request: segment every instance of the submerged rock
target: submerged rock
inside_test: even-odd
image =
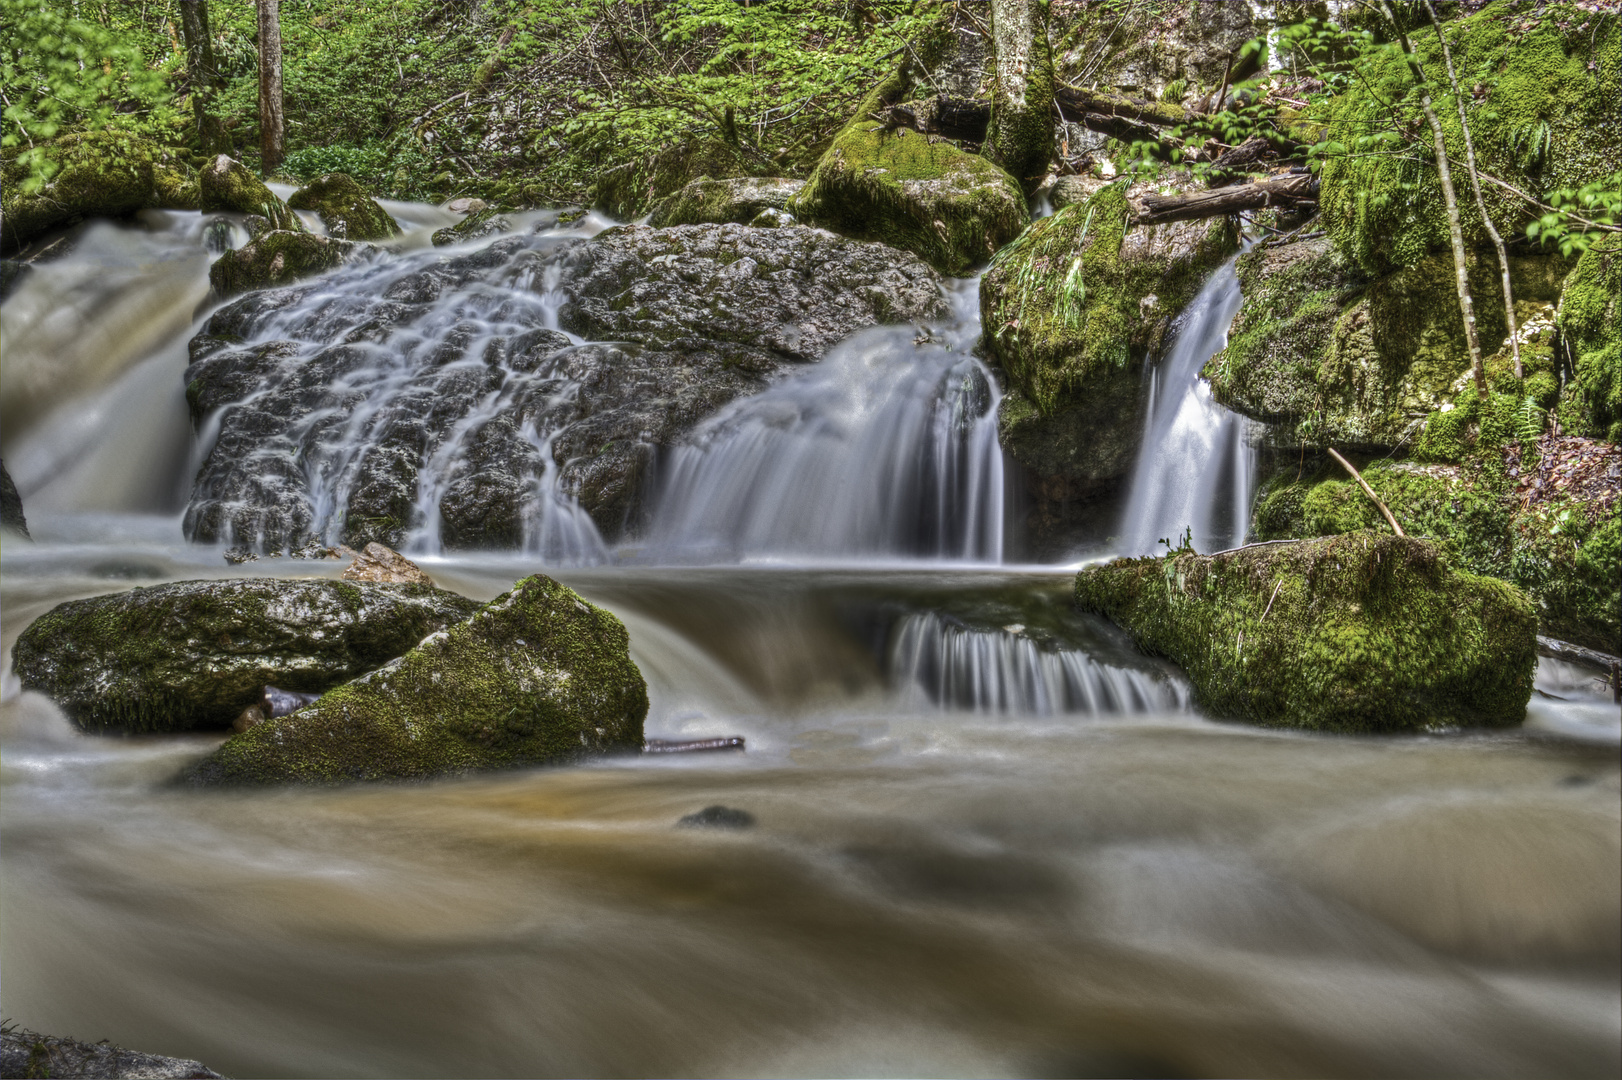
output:
[[[271,287],[327,272],[367,250],[365,246],[311,234],[305,231],[270,230],[260,232],[243,247],[225,252],[210,268],[210,281],[217,297],[226,298],[242,293]]]
[[[219,1074],[196,1060],[175,1058],[129,1050],[106,1042],[86,1043],[73,1039],[42,1035],[20,1027],[7,1026],[0,1035],[0,1077],[99,1078],[141,1078],[145,1080],[221,1080]]]
[[[1452,570],[1432,542],[1363,532],[1320,540],[1258,545],[1209,556],[1180,551],[1163,558],[1123,559],[1079,572],[1074,591],[1080,608],[1107,616],[1132,634],[1140,649],[1175,660],[1188,672],[1201,707],[1214,716],[1262,724],[1341,732],[1391,732],[1443,725],[1508,726],[1523,720],[1536,664],[1537,617],[1531,600],[1506,582]]]
[[[19,163],[19,148],[7,148],[0,166],[0,248],[15,251],[51,229],[98,217],[119,218],[147,208],[199,209],[198,184],[190,169],[168,148],[132,135],[109,132],[89,132],[64,136],[49,143],[45,151],[57,170],[38,191],[26,191],[27,167]]]
[[[782,178],[756,178],[747,177],[724,180],[702,178],[659,200],[652,209],[648,224],[654,227],[731,223],[750,224],[765,211],[782,211],[804,185],[804,181]]]
[[[25,537],[29,536],[21,499],[9,471],[5,469],[3,460],[0,460],[0,527],[8,528],[16,531]]]
[[[306,692],[324,691],[401,656],[429,634],[465,618],[480,607],[475,601],[427,586],[357,584],[333,581],[249,579],[179,582],[64,603],[36,619],[19,636],[13,650],[14,669],[24,688],[46,693],[80,728],[94,732],[145,733],[228,727],[268,684]]]
[[[260,216],[268,220],[272,229],[299,232],[306,231],[297,214],[244,165],[221,153],[199,174],[200,208],[205,212],[227,211]]]
[[[635,518],[653,458],[735,397],[764,389],[769,378],[789,364],[817,359],[836,342],[867,325],[937,318],[947,311],[938,277],[913,255],[804,228],[764,230],[726,225],[613,229],[587,242],[514,235],[464,255],[407,258],[348,287],[342,274],[321,284],[255,293],[219,309],[192,343],[186,395],[199,430],[218,414],[218,437],[196,480],[184,523],[188,537],[278,550],[320,535],[358,547],[372,541],[399,548],[411,529],[432,528],[445,548],[533,548],[561,558],[590,554],[577,545],[614,537]],[[596,343],[577,346],[547,325],[548,281],[561,290],[558,325]],[[575,507],[552,504],[542,485],[549,473]],[[320,497],[332,516],[318,519],[312,480],[335,486]],[[571,515],[584,510],[589,537],[581,538]]]
[[[1029,211],[1018,181],[983,157],[965,152],[948,142],[905,129],[889,129],[878,123],[860,120],[845,127],[788,208],[801,221],[860,239],[878,241],[917,254],[939,272],[961,276],[989,260],[1026,226]]]
[[[628,654],[628,634],[617,617],[588,603],[552,579],[535,574],[458,624],[428,637],[398,661],[340,687],[285,718],[260,723],[233,737],[189,772],[193,782],[207,784],[329,783],[426,777],[574,759],[586,754],[641,749],[647,704],[646,684]]]
[[[332,237],[352,241],[384,240],[399,235],[401,231],[397,223],[352,177],[342,173],[330,173],[322,176],[294,193],[287,202],[289,209],[316,211]]]

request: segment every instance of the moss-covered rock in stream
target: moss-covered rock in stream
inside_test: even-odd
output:
[[[646,158],[610,169],[594,184],[592,206],[616,220],[631,221],[648,213],[658,201],[679,191],[691,182],[704,178],[719,180],[771,174],[771,164],[746,153],[739,147],[720,139],[696,138],[682,141]]]
[[[1444,23],[1455,67],[1467,92],[1466,109],[1479,169],[1539,200],[1562,188],[1575,189],[1615,172],[1622,157],[1622,42],[1622,21],[1570,3],[1536,5],[1500,0],[1477,12]],[[1416,95],[1404,93],[1411,82],[1403,56],[1383,50],[1370,59],[1345,93],[1331,100],[1319,116],[1332,131],[1374,134],[1392,129],[1392,101],[1398,124],[1416,139],[1408,152],[1328,156],[1323,169],[1320,202],[1329,235],[1363,268],[1376,274],[1417,263],[1429,254],[1447,251],[1449,230],[1429,132]],[[1436,33],[1428,26],[1411,34],[1431,86],[1461,201],[1470,202],[1463,135]],[[1537,219],[1538,208],[1497,184],[1483,183],[1483,195],[1499,231],[1508,239],[1524,235],[1526,224]],[[1479,215],[1471,206],[1460,215],[1467,245],[1492,251]]]
[[[439,229],[432,234],[431,241],[435,247],[449,246],[483,239],[513,230],[513,222],[494,208],[486,207],[470,213],[455,225]]]
[[[537,575],[525,579],[462,622],[427,638],[396,662],[324,694],[316,703],[233,737],[190,772],[198,783],[319,783],[418,778],[573,759],[589,753],[640,749],[648,703],[646,685],[628,653],[628,633],[619,620],[548,577]]]
[[[368,241],[389,239],[400,234],[401,230],[394,220],[359,183],[345,173],[328,173],[293,193],[286,203],[290,209],[316,211],[332,237],[352,241]]]
[[[228,727],[266,684],[306,692],[322,692],[403,655],[427,635],[470,616],[478,603],[431,586],[381,585],[312,580],[247,579],[178,582],[60,604],[28,625],[13,648],[13,666],[24,688],[46,693],[79,727],[92,732],[145,733]]]
[[[17,250],[51,229],[98,217],[117,218],[148,208],[199,209],[197,177],[171,149],[145,139],[117,131],[77,133],[56,139],[44,149],[56,170],[42,188],[28,191],[29,169],[19,161],[19,148],[8,148],[0,159],[0,249]]]
[[[200,208],[206,212],[226,211],[262,217],[269,221],[271,229],[305,233],[305,227],[295,212],[277,196],[246,166],[222,153],[203,168],[199,176]]]
[[[654,227],[729,223],[750,224],[765,210],[782,211],[804,185],[804,181],[782,178],[757,178],[747,177],[725,180],[702,178],[659,200],[650,213],[649,224]]]
[[[1596,241],[1588,248],[1564,282],[1556,321],[1574,361],[1570,380],[1562,393],[1558,413],[1568,432],[1622,442],[1622,238],[1611,234]]]
[[[1216,401],[1274,426],[1270,439],[1281,446],[1390,448],[1417,439],[1426,417],[1457,396],[1471,369],[1450,254],[1433,255],[1383,277],[1370,279],[1327,238],[1248,251],[1237,263],[1243,300],[1230,329],[1228,343],[1204,368]],[[1572,263],[1556,254],[1511,257],[1518,321],[1536,319],[1560,294],[1560,284]],[[1471,256],[1470,271],[1479,335],[1485,346],[1505,339],[1506,324],[1496,261],[1490,252]],[[1552,336],[1523,339],[1523,360],[1532,379],[1517,394],[1544,394],[1553,384]]]
[[[1494,469],[1485,454],[1473,456],[1462,465],[1376,460],[1362,469],[1363,476],[1408,533],[1432,538],[1451,565],[1471,572],[1500,578],[1521,587],[1536,601],[1541,633],[1614,654],[1622,645],[1622,556],[1618,553],[1617,490],[1622,473],[1622,454],[1613,445],[1578,438],[1546,436],[1540,442],[1487,451],[1500,459]],[[1253,520],[1253,535],[1262,540],[1325,536],[1388,527],[1361,489],[1335,465],[1321,464],[1303,470],[1291,465],[1261,485]]]
[[[863,120],[848,125],[821,159],[808,181],[787,208],[797,219],[854,238],[879,241],[916,254],[943,274],[962,275],[992,258],[1001,247],[1017,236],[1028,220],[1026,200],[1015,179],[983,157],[967,153],[947,141]]]
[[[4,462],[0,459],[0,527],[14,530],[24,537],[29,536],[21,498],[11,476],[4,466]]]
[[[241,248],[225,252],[210,268],[210,282],[217,298],[224,299],[246,292],[281,285],[335,269],[345,261],[371,249],[367,246],[315,235],[304,231],[271,230],[262,232]]]
[[[1163,344],[1173,319],[1197,293],[1207,276],[1238,248],[1238,233],[1227,219],[1130,228],[1129,191],[1118,182],[1037,222],[999,254],[979,284],[985,351],[1007,374],[1008,384],[999,419],[1002,444],[1047,489],[1061,498],[1084,498],[1128,473],[1142,437],[1143,364]]]
[[[1522,721],[1536,663],[1537,622],[1532,602],[1511,584],[1450,569],[1434,543],[1363,532],[1328,539],[1248,547],[1207,557],[1184,551],[1161,558],[1124,559],[1081,571],[1076,577],[1075,596],[1083,610],[1104,614],[1132,634],[1140,649],[1175,660],[1190,675],[1200,707],[1216,717],[1268,725],[1341,732],[1394,732],[1444,725],[1505,726]]]

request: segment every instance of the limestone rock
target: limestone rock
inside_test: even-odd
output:
[[[37,192],[24,190],[28,169],[18,162],[18,148],[7,148],[0,169],[0,248],[11,252],[50,230],[96,217],[117,218],[148,208],[199,209],[198,186],[191,171],[168,148],[131,135],[97,132],[63,136],[49,144],[48,151],[58,170]]]
[[[42,1035],[23,1028],[8,1025],[0,1036],[0,1076],[12,1077],[95,1078],[140,1078],[144,1080],[220,1080],[220,1075],[200,1062],[129,1050],[105,1042],[87,1043],[72,1039]]]
[[[265,217],[274,229],[298,232],[306,231],[297,214],[244,165],[221,153],[199,174],[200,208],[205,212],[227,211]]]
[[[655,203],[700,178],[722,180],[763,174],[769,164],[751,157],[739,148],[719,139],[687,139],[645,158],[608,170],[594,186],[592,207],[617,220],[630,221],[648,213]]]
[[[1450,569],[1435,545],[1423,540],[1360,532],[1328,539],[1247,547],[1207,557],[1182,551],[1163,558],[1123,559],[1079,572],[1074,589],[1080,608],[1107,616],[1131,634],[1141,650],[1173,659],[1187,671],[1201,707],[1216,717],[1269,725],[1342,732],[1394,732],[1454,725],[1503,727],[1523,720],[1536,665],[1537,623],[1533,602],[1511,584]]]
[[[333,270],[344,262],[370,249],[366,246],[311,234],[305,231],[271,230],[261,232],[241,248],[225,252],[210,268],[210,281],[217,297],[226,298],[243,293],[280,285]]]
[[[801,221],[859,239],[879,241],[916,254],[941,273],[963,275],[989,260],[1024,228],[1029,218],[1025,197],[1015,179],[983,157],[967,153],[948,142],[905,129],[890,130],[875,122],[858,121],[845,127],[787,209]]]
[[[528,577],[460,623],[427,638],[396,662],[340,687],[289,716],[257,725],[234,736],[190,772],[193,782],[209,784],[335,783],[359,780],[407,779],[569,760],[591,753],[641,749],[648,702],[645,683],[628,654],[628,635],[620,620],[543,575]]]
[[[317,212],[332,238],[353,241],[372,241],[389,239],[400,234],[401,230],[394,220],[352,177],[342,173],[330,173],[322,176],[294,193],[286,203],[290,209]]]
[[[766,211],[783,211],[792,197],[804,187],[804,181],[781,178],[739,178],[721,181],[702,178],[657,201],[652,210],[648,222],[652,227],[732,223],[749,224]]]
[[[353,561],[343,572],[342,580],[385,584],[408,584],[433,585],[432,579],[415,564],[398,553],[376,542],[367,544],[362,552],[345,552],[353,555]]]
[[[179,582],[64,603],[38,618],[21,633],[13,650],[14,668],[23,686],[49,695],[78,726],[90,732],[142,733],[228,727],[268,684],[309,692],[324,691],[402,655],[424,637],[471,614],[480,605],[458,595],[421,585],[385,585],[268,579]]]

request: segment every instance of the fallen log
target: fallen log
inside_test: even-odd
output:
[[[1178,196],[1146,195],[1142,197],[1143,212],[1134,216],[1133,224],[1148,225],[1221,216],[1270,207],[1293,209],[1317,202],[1317,177],[1308,173],[1283,175],[1251,183]]]

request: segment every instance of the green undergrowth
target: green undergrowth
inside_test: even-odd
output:
[[[1452,569],[1434,543],[1360,531],[1328,539],[1252,547],[1208,557],[1185,550],[1161,558],[1125,559],[1078,573],[1074,591],[1081,609],[1107,616],[1128,631],[1144,651],[1173,659],[1189,674],[1201,707],[1215,716],[1268,725],[1351,733],[1421,730],[1441,725],[1505,726],[1521,722],[1532,687],[1538,622],[1527,596],[1505,582]]]
[[[1556,321],[1569,346],[1573,361],[1573,377],[1561,398],[1559,413],[1563,426],[1570,432],[1622,443],[1622,238],[1611,234],[1590,246],[1567,277]]]

